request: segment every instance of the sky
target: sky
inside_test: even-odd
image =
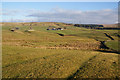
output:
[[[60,22],[71,23],[88,24],[113,24],[118,22],[118,2],[2,2],[2,22]]]

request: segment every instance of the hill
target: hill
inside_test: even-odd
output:
[[[101,24],[105,27],[114,27],[112,28],[118,27],[118,24]]]
[[[76,27],[72,24],[61,23],[53,22],[36,22],[34,23],[3,23],[2,30],[2,77],[5,78],[48,78],[46,79],[53,78],[62,78],[66,79],[79,78],[117,78],[119,77],[118,64],[118,59],[119,51],[117,46],[118,42],[119,36],[118,30],[104,30],[88,29],[81,27]],[[57,28],[63,28],[63,30],[59,30],[55,29],[48,30],[46,29],[50,27]]]

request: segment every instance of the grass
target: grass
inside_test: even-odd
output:
[[[86,61],[91,57],[100,53],[92,52],[94,51],[87,52],[89,51],[73,50],[62,50],[41,49],[22,48],[16,47],[17,48],[9,46],[9,48],[11,48],[9,52],[12,52],[8,54],[7,53],[2,56],[7,56],[2,58],[4,63],[3,68],[3,76],[6,77],[10,76],[12,78],[18,74],[20,75],[16,77],[32,77],[37,78],[35,77],[44,78],[65,78],[70,75],[79,68],[80,65]],[[31,76],[27,73],[33,73],[35,74]],[[14,49],[17,51],[13,51],[12,49]],[[15,72],[14,71],[14,70],[19,70]],[[14,74],[10,74],[13,72],[14,72]],[[19,50],[21,50],[22,49],[21,53]],[[7,51],[3,51],[6,52],[7,52]],[[6,60],[7,57],[7,62]],[[33,67],[33,71],[32,69]],[[35,72],[36,71],[38,72]]]
[[[105,44],[112,49],[116,49],[117,47],[117,43],[118,37],[113,34],[119,32],[116,30],[94,30],[82,28],[75,27],[72,25],[68,25],[61,23],[54,23],[42,22],[40,23],[34,23],[33,22],[32,27],[35,31],[31,32],[25,32],[25,30],[29,29],[29,23],[18,23],[4,23],[2,27],[2,56],[2,77],[5,78],[67,78],[65,79],[78,77],[85,78],[89,78],[93,77],[102,78],[114,78],[119,75],[118,74],[117,68],[118,64],[118,54],[110,52],[108,53],[98,51],[100,48],[100,42],[98,41],[106,41]],[[64,27],[67,29],[59,31],[55,30],[50,30],[48,31],[46,30],[49,26]],[[11,32],[9,29],[13,27],[18,27],[21,29],[14,31],[16,32]],[[109,38],[104,35],[104,33],[106,33],[112,36],[115,40],[111,41]],[[60,33],[65,35],[66,36],[61,36],[56,33]]]
[[[118,41],[110,41],[106,42],[106,45],[110,48],[117,51],[119,50],[118,43]]]
[[[79,71],[74,77],[75,78],[83,77],[84,78],[111,78],[109,77],[113,78],[116,78],[118,74],[117,73],[119,72],[117,68],[118,68],[118,62],[117,57],[119,56],[112,54],[106,54],[102,53],[104,54],[100,54],[89,60],[85,65],[81,67]]]

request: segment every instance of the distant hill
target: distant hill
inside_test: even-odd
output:
[[[105,27],[118,27],[118,24],[101,24]]]
[[[24,25],[28,25],[26,26],[31,25],[40,25],[38,24],[51,25],[58,26],[63,25],[68,26],[72,26],[73,24],[64,23],[60,22],[12,22],[14,23],[10,22],[0,22],[0,24],[1,24],[3,25],[7,23],[7,25],[17,25],[17,24],[21,25],[19,24]],[[107,28],[107,27],[111,27],[112,28],[113,27],[114,28],[118,27],[118,25],[119,24],[120,26],[120,24],[119,22],[118,24],[100,24],[98,25],[102,25]],[[119,25],[119,28],[120,28],[120,27]]]

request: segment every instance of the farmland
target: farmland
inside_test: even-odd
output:
[[[69,25],[64,23],[48,22],[36,22],[32,23],[2,23],[2,77],[5,78],[63,78],[67,79],[76,78],[117,78],[119,77],[118,64],[118,54],[119,56],[118,43],[119,37],[116,35],[120,35],[117,30],[104,30],[88,29],[79,27],[75,27],[75,26],[71,24]],[[64,30],[46,30],[49,26],[65,28]],[[14,31],[14,32],[9,30],[12,28],[14,27],[18,27],[19,29]],[[29,29],[31,26],[34,31],[24,31]],[[108,37],[104,33],[111,36],[114,40],[112,40]],[[62,34],[64,36],[62,36],[58,34]],[[104,42],[103,44],[101,43]]]

